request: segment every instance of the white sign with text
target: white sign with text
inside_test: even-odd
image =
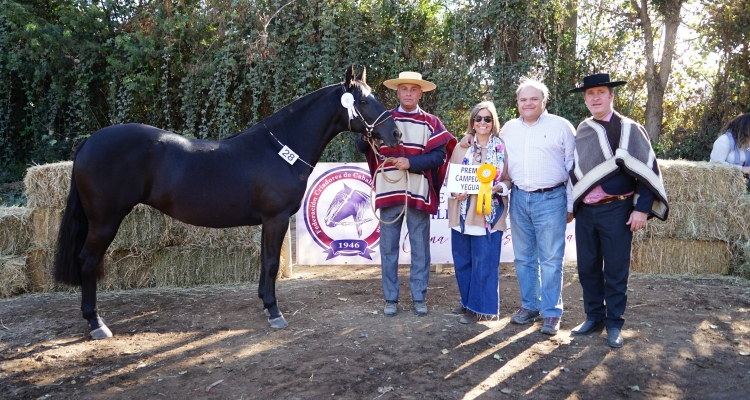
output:
[[[480,183],[477,176],[477,171],[480,165],[473,165],[451,164],[450,163],[446,180],[446,188],[449,193],[459,193],[478,194]]]
[[[300,209],[296,215],[296,265],[352,265],[380,264],[379,235],[379,221],[372,210],[370,189],[371,177],[366,163],[318,163],[308,180],[308,186]],[[447,201],[450,191],[445,184],[441,190],[438,214],[432,216],[430,230],[431,264],[452,264],[451,241],[451,231],[448,225]],[[510,223],[508,220],[508,229],[502,236],[501,262],[512,262],[514,257],[512,248]],[[400,264],[410,264],[410,247],[405,223],[401,231],[399,259]],[[574,222],[567,225],[565,261],[575,261]]]

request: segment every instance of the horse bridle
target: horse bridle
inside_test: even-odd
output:
[[[356,107],[356,102],[351,106],[356,110],[356,114],[365,127],[366,131],[367,141],[376,157],[381,160],[380,166],[377,169],[381,172],[381,176],[389,183],[395,183],[405,178],[407,182],[407,186],[403,193],[408,194],[409,178],[408,171],[403,171],[403,176],[398,179],[391,179],[386,176],[384,168],[387,162],[395,162],[395,158],[382,156],[372,141],[372,132],[374,128],[387,120],[387,118],[392,118],[392,116],[388,110],[386,110],[379,115],[375,120],[373,124],[368,124],[365,120],[361,112]],[[384,221],[375,213],[374,202],[370,202],[373,213],[380,222],[386,224],[391,224],[396,222],[403,215],[405,220],[408,206],[408,195],[407,197],[403,209],[392,221]],[[371,187],[371,191],[375,192],[375,179],[372,179]],[[380,118],[387,113],[387,117],[380,121]],[[351,131],[351,119],[349,119],[349,131]],[[347,92],[345,87],[342,83],[342,87],[345,93]]]
[[[372,138],[372,133],[375,127],[385,122],[388,118],[392,118],[389,110],[385,110],[374,120],[373,124],[369,124],[364,118],[362,113],[356,106],[356,101],[352,106],[356,112],[355,114],[359,119],[365,128],[365,132],[364,133],[368,138]],[[348,124],[349,131],[352,131],[351,126],[351,119],[349,119]],[[347,92],[346,87],[342,85],[345,93]],[[383,115],[387,117],[380,120]]]

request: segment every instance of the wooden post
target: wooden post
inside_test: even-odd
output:
[[[281,250],[280,259],[280,263],[279,267],[280,277],[285,278],[291,278],[293,274],[292,254],[292,250],[291,229],[288,229],[283,242]]]

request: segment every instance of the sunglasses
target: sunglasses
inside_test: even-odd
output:
[[[492,116],[484,116],[484,117],[476,115],[473,119],[476,122],[481,122],[483,119],[485,123],[489,123],[493,122],[493,120]]]

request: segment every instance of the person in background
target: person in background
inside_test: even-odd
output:
[[[750,191],[750,113],[746,113],[731,120],[721,131],[721,135],[715,140],[710,157],[710,161],[734,165],[745,174],[747,191]]]
[[[397,315],[399,296],[398,268],[399,246],[402,224],[406,221],[411,251],[410,286],[414,311],[417,316],[427,315],[426,297],[430,267],[430,216],[438,212],[440,190],[443,184],[449,161],[457,140],[448,132],[439,118],[422,110],[418,104],[424,92],[436,89],[436,84],[422,79],[421,74],[409,71],[399,73],[399,78],[384,81],[385,86],[396,91],[400,105],[389,112],[402,134],[402,143],[393,148],[383,146],[381,141],[371,143],[360,134],[355,141],[356,149],[365,154],[371,174],[375,182],[375,208],[380,210],[380,247],[382,270],[382,283],[385,303],[384,314],[389,317]]]
[[[575,131],[571,123],[563,118],[547,112],[546,105],[550,91],[542,82],[528,78],[522,78],[516,90],[519,117],[506,122],[500,132],[500,136],[505,142],[508,155],[508,172],[513,184],[509,210],[512,235],[512,242],[515,258],[514,262],[521,295],[521,308],[510,318],[513,324],[525,324],[543,319],[541,333],[551,335],[557,334],[563,312],[562,290],[563,282],[563,260],[565,248],[565,231],[567,223],[573,219],[568,172],[573,164]],[[462,147],[472,141],[472,135],[467,135],[462,142]]]
[[[472,110],[466,134],[474,134],[473,144],[467,148],[460,147],[455,150],[450,161],[452,165],[474,165],[491,164],[496,170],[496,175],[492,183],[491,209],[477,214],[478,194],[452,193],[448,201],[449,225],[451,232],[452,253],[456,278],[461,298],[461,305],[451,311],[457,314],[463,314],[459,322],[465,324],[475,323],[478,319],[499,317],[499,267],[502,235],[506,228],[506,218],[508,210],[508,196],[511,183],[507,171],[507,155],[503,140],[499,138],[499,123],[495,107],[491,101],[479,102]]]
[[[572,197],[576,221],[575,229],[579,280],[582,288],[586,320],[571,331],[572,335],[584,335],[598,330],[603,322],[606,327],[609,347],[620,348],[624,341],[621,332],[624,321],[622,317],[626,307],[631,248],[633,232],[646,227],[648,218],[654,216],[665,221],[668,213],[667,199],[660,171],[647,133],[642,125],[613,111],[614,87],[624,85],[626,81],[611,81],[608,72],[584,77],[582,86],[570,90],[571,93],[584,92],[584,101],[592,116],[578,125],[575,142],[575,164],[570,173],[573,190]]]

